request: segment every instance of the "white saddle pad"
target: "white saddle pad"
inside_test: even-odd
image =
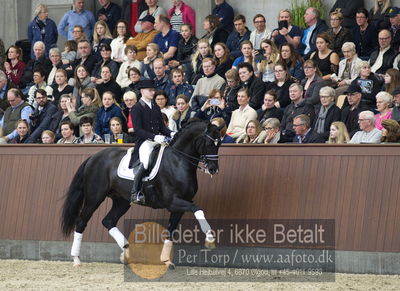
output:
[[[133,169],[129,169],[129,164],[133,148],[130,148],[127,152],[127,153],[122,159],[118,167],[117,174],[120,178],[131,180],[135,180],[134,179]],[[148,176],[143,179],[144,181],[148,181],[154,179],[158,172],[160,166],[163,153],[164,149],[165,149],[166,145],[162,144],[155,165]]]

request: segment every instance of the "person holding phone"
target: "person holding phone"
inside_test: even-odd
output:
[[[302,31],[301,28],[295,25],[292,25],[291,20],[292,22],[292,17],[291,13],[289,9],[284,9],[280,11],[278,17],[278,28],[274,29],[272,33],[271,38],[274,42],[277,47],[280,47],[282,44],[287,43],[291,44],[296,50],[301,40]]]
[[[195,116],[201,119],[210,121],[215,118],[219,117],[223,118],[226,124],[229,124],[231,115],[231,109],[227,106],[221,90],[217,89],[213,89],[210,93],[208,98],[199,111],[197,112]]]

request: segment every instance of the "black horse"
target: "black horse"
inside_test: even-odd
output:
[[[146,199],[146,205],[155,208],[165,208],[171,213],[168,228],[170,235],[177,227],[178,223],[185,211],[192,211],[200,224],[201,229],[206,235],[206,243],[213,243],[214,239],[211,228],[205,219],[203,211],[191,201],[198,190],[197,177],[198,162],[203,162],[205,171],[212,175],[218,172],[218,151],[220,144],[220,129],[212,124],[197,120],[192,120],[175,135],[169,146],[165,148],[158,173],[153,180],[143,183],[143,189]],[[63,234],[67,237],[75,229],[71,255],[74,260],[74,265],[80,265],[79,257],[82,235],[93,213],[108,196],[113,200],[112,208],[101,222],[123,251],[122,256],[128,245],[128,241],[116,226],[118,221],[130,208],[129,195],[132,185],[132,181],[117,177],[117,168],[122,158],[126,154],[126,150],[114,147],[103,150],[84,161],[78,169],[71,183],[63,206],[61,224]],[[161,258],[167,265],[174,266],[169,260],[169,252],[164,253],[164,249],[171,249],[172,241],[167,239],[164,243],[164,248]],[[159,147],[153,153],[158,151]]]

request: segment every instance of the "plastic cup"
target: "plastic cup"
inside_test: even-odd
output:
[[[118,134],[117,136],[117,140],[118,144],[122,144],[123,142],[123,134]]]
[[[105,142],[106,144],[110,144],[111,142],[111,135],[109,134],[105,134],[104,136]]]

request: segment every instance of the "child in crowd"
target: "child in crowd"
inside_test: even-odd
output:
[[[61,56],[63,64],[69,64],[74,62],[77,57],[77,43],[73,40],[69,40],[64,43],[64,50],[61,54]]]

